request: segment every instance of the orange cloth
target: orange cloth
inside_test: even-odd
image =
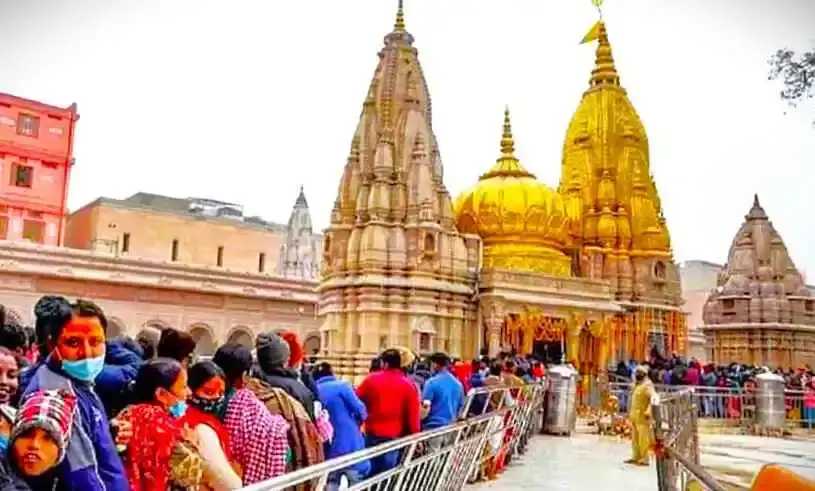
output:
[[[788,469],[776,464],[768,464],[763,467],[755,477],[750,490],[755,491],[815,491],[815,481],[810,480],[794,473]]]
[[[302,345],[300,342],[296,333],[289,331],[284,331],[278,334],[289,345],[290,351],[290,356],[288,364],[290,367],[294,367],[300,364],[304,359],[305,353]]]

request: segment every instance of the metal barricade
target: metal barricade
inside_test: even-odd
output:
[[[333,489],[335,478],[354,465],[391,452],[400,453],[399,464],[394,468],[350,485],[348,491],[366,490],[377,491],[458,491],[480,474],[485,459],[496,458],[491,443],[499,443],[497,450],[509,460],[515,453],[523,453],[531,433],[538,429],[545,384],[532,384],[521,387],[475,388],[468,393],[462,413],[464,419],[450,426],[426,431],[369,448],[286,474],[270,480],[245,487],[244,491],[284,491],[307,483],[312,491]]]
[[[659,491],[686,491],[693,483],[703,490],[714,491],[728,491],[701,467],[698,434],[697,398],[693,388],[686,388],[681,390],[662,394],[652,406],[654,429],[654,452],[656,456],[656,466]]]
[[[655,389],[661,394],[684,390],[692,387],[697,397],[697,413],[699,418],[709,421],[717,421],[727,427],[741,428],[746,431],[755,426],[762,409],[757,406],[763,396],[758,390],[746,388],[706,386],[676,386],[656,384]],[[802,390],[784,389],[785,430],[815,430],[815,396]],[[623,413],[627,412],[632,383],[612,382],[609,386],[609,392],[618,400],[618,412]]]

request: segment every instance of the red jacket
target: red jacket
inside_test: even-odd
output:
[[[365,422],[366,433],[373,436],[389,438],[397,438],[420,432],[420,397],[415,383],[406,376],[400,369],[390,369],[372,373],[367,376],[357,389],[357,394],[366,407],[368,416]]]

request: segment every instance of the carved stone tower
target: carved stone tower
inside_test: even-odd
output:
[[[313,280],[319,278],[319,248],[318,241],[313,232],[311,217],[302,185],[287,225],[287,233],[285,241],[281,246],[279,259],[276,272],[282,276],[308,280]]]
[[[752,206],[730,247],[726,267],[720,276],[717,288],[710,294],[703,310],[704,330],[711,353],[710,361],[721,364],[733,362],[761,364],[785,369],[805,364],[815,365],[815,300],[789,255],[784,243],[760,204],[756,194]]]
[[[437,141],[432,128],[431,101],[412,35],[406,31],[402,6],[400,2],[393,31],[386,35],[355,133],[323,245],[323,274],[320,286],[319,311],[324,320],[321,332],[324,354],[347,376],[361,376],[367,372],[369,359],[387,346],[404,345],[418,352],[440,350],[464,357],[474,356],[476,337],[474,332],[475,308],[471,301],[477,277],[479,238],[459,234],[456,229],[451,198],[443,182],[443,169]]]

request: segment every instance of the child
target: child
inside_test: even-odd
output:
[[[5,481],[0,489],[26,489],[26,485],[33,490],[49,490],[58,488],[56,468],[65,458],[67,445],[77,405],[75,396],[67,390],[49,390],[30,393],[22,402],[13,428],[9,440],[7,464],[8,468],[2,477]]]

